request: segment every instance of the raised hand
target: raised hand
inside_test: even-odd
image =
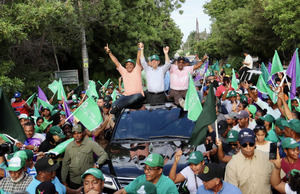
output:
[[[174,156],[176,164],[178,162],[179,162],[180,159],[182,155],[182,150],[181,149],[177,151]]]
[[[144,49],[144,45],[141,41],[139,44],[138,42],[138,48],[140,49]]]
[[[108,46],[108,43],[104,48],[106,53],[109,54],[111,52]]]
[[[209,57],[206,55],[204,55],[202,59],[202,61],[204,61]]]
[[[163,48],[163,50],[164,54],[168,54],[169,50],[169,46],[167,46]]]

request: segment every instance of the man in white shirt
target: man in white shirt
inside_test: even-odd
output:
[[[141,64],[145,72],[146,76],[147,90],[146,95],[146,99],[147,103],[154,104],[164,103],[166,99],[166,97],[164,91],[164,78],[166,73],[169,69],[171,65],[170,62],[169,55],[168,57],[169,48],[168,46],[163,48],[163,50],[165,57],[165,63],[164,65],[160,65],[160,60],[158,55],[152,55],[148,64],[146,61],[144,55],[144,47],[143,43],[139,43],[139,49],[141,49]]]
[[[243,64],[244,65],[240,68],[239,73],[240,77],[240,81],[242,81],[247,80],[248,76],[248,75],[247,71],[253,68],[253,60],[251,56],[248,51],[244,51],[244,53],[243,53],[245,57],[244,61],[242,62]]]

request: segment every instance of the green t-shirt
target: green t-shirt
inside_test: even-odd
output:
[[[166,176],[162,174],[159,180],[155,185],[157,189],[157,194],[178,194],[178,191],[176,186],[173,181]],[[126,192],[129,193],[134,193],[136,190],[137,185],[142,182],[145,182],[146,180],[146,176],[144,175],[142,175],[138,177],[128,185],[125,188]]]

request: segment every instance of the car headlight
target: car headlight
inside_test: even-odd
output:
[[[110,175],[103,174],[104,176],[104,187],[107,188],[114,190],[118,190],[117,184],[116,183],[113,177],[109,176]]]

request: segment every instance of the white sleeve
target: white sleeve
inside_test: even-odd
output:
[[[190,167],[188,166],[186,167],[180,171],[180,175],[181,173],[185,178],[186,179],[187,179],[189,170],[188,168]]]
[[[297,194],[297,192],[296,191],[292,191],[289,185],[288,184],[287,182],[285,185],[285,193],[288,194]]]
[[[149,66],[148,65],[145,59],[145,57],[140,57],[142,67],[145,69]]]
[[[165,73],[170,69],[171,65],[170,61],[169,63],[165,63],[163,66],[163,72]]]

